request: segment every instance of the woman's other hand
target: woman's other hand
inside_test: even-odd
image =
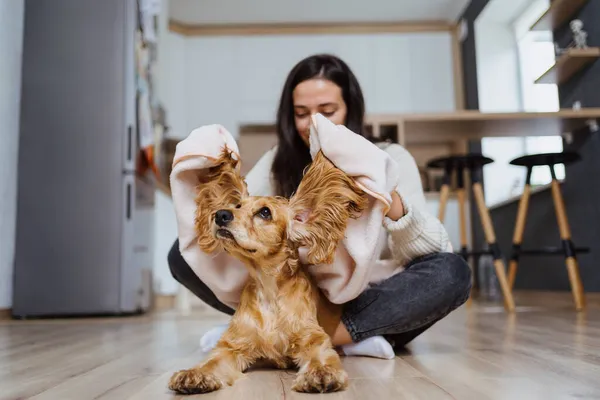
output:
[[[392,203],[388,212],[386,215],[389,218],[396,221],[403,217],[405,214],[403,203],[398,193],[394,190],[391,194],[392,199]]]

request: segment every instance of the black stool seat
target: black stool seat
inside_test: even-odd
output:
[[[544,153],[522,156],[510,161],[511,165],[528,167],[541,166],[552,166],[556,164],[570,164],[580,160],[579,154],[575,152],[570,152],[549,153]]]
[[[479,154],[467,154],[465,155],[459,155],[435,158],[427,163],[427,167],[433,169],[466,169],[479,168],[494,162],[494,160]]]

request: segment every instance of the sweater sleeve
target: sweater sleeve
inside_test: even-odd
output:
[[[452,247],[446,229],[437,217],[430,214],[426,208],[426,202],[418,169],[415,160],[405,148],[399,145],[394,144],[385,149],[397,163],[400,170],[400,180],[396,190],[402,200],[406,215],[395,221],[385,216],[383,223],[389,234],[388,244],[396,262],[401,265],[405,265],[417,257],[438,252],[452,252]]]

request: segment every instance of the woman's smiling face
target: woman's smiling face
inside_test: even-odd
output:
[[[296,129],[307,146],[309,145],[310,126],[312,114],[320,113],[337,125],[344,124],[346,119],[347,112],[347,108],[343,98],[341,88],[331,81],[321,78],[315,78],[304,81],[297,85],[293,92],[293,98]]]

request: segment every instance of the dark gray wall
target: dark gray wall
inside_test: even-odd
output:
[[[600,132],[592,133],[587,130],[574,133],[575,142],[565,145],[565,149],[578,151],[582,157],[582,161],[566,168],[566,179],[562,187],[574,241],[577,246],[588,246],[591,250],[591,254],[579,256],[582,279],[586,291],[600,291],[600,201]],[[562,257],[529,257],[522,260],[514,288],[527,289],[570,290],[568,278]],[[546,245],[558,245],[560,241],[550,191],[532,197],[523,247],[538,247]],[[570,108],[575,101],[581,101],[584,107],[600,107],[600,62],[596,62],[559,87],[560,104],[561,108]],[[516,212],[517,203],[493,211],[492,215],[503,250],[509,251]],[[577,15],[585,24],[590,46],[600,46],[600,1],[590,0]],[[555,40],[564,48],[572,40],[568,24],[554,32]]]
[[[468,30],[468,34],[461,45],[463,70],[463,80],[465,88],[465,104],[467,109],[475,110],[479,108],[477,80],[477,70],[475,44],[475,33],[474,22],[490,0],[473,0],[462,14],[461,18],[466,23]]]

